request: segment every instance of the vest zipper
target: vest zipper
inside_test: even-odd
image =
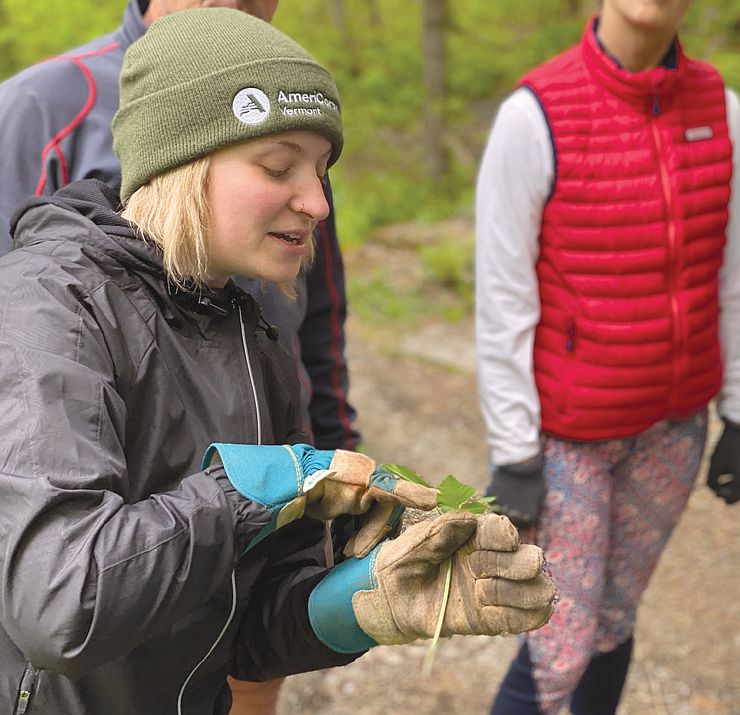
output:
[[[231,574],[231,607],[226,621],[217,637],[207,652],[188,675],[182,686],[178,695],[177,710],[178,715],[183,715],[183,698],[187,685],[201,666],[210,656],[221,641],[232,622],[235,614],[237,602],[237,594],[235,574],[235,568]],[[254,377],[241,306],[237,304],[241,338],[255,409],[257,428],[257,437],[256,444],[262,444],[262,429],[261,414]]]
[[[575,343],[576,331],[575,322],[574,318],[569,318],[567,322],[566,330],[567,338],[566,345],[566,349],[568,353],[573,353],[575,349]]]
[[[29,712],[29,708],[37,685],[40,671],[36,667],[29,663],[26,667],[24,671],[18,691],[15,710],[13,711],[13,715],[24,715]]]
[[[652,119],[651,128],[655,145],[660,173],[660,181],[667,214],[668,252],[668,285],[671,313],[671,321],[674,347],[682,343],[682,322],[676,292],[676,268],[678,252],[677,235],[670,180],[663,156],[663,146],[656,120]],[[677,403],[678,384],[680,376],[679,363],[680,351],[673,353],[671,358],[672,372],[673,377],[670,392],[670,406],[672,410]],[[661,116],[659,85],[653,89],[652,102],[652,111],[653,117]]]

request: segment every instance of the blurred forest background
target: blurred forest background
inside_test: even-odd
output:
[[[403,223],[432,224],[455,217],[471,218],[477,166],[498,102],[510,92],[523,72],[579,40],[586,18],[595,10],[597,0],[281,0],[274,23],[305,46],[334,73],[342,96],[346,136],[345,154],[332,173],[341,239],[346,247],[363,245],[382,225]],[[0,78],[118,27],[127,0],[0,0]],[[682,36],[687,51],[716,63],[730,85],[740,90],[740,0],[695,0]],[[417,241],[426,269],[462,295],[464,305],[470,304],[472,250],[461,251],[454,235],[426,247]],[[382,281],[354,289],[368,296],[383,290]]]

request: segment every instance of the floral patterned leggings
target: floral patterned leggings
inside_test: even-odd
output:
[[[662,421],[635,437],[589,443],[564,441],[550,436],[545,438],[545,471],[548,493],[534,540],[544,549],[560,597],[550,624],[528,635],[521,653],[506,678],[491,713],[513,715],[556,715],[574,693],[589,685],[581,681],[598,672],[598,661],[606,654],[622,654],[623,665],[610,711],[602,704],[592,711],[594,715],[604,715],[614,711],[626,675],[637,606],[669,537],[685,507],[699,468],[707,430],[707,412],[702,412],[682,421]],[[578,705],[577,712],[592,715],[590,706]],[[605,687],[603,682],[590,685],[592,690]],[[522,661],[529,672],[522,680]]]

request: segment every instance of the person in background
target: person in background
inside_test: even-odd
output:
[[[480,167],[477,188],[477,339],[480,395],[492,458],[492,476],[488,491],[519,528],[537,527],[531,536],[546,552],[561,599],[548,626],[526,636],[491,708],[492,715],[553,715],[569,704],[573,715],[609,715],[615,713],[630,663],[637,606],[672,531],[686,505],[700,465],[707,429],[707,406],[714,396],[725,427],[711,463],[709,484],[728,504],[740,498],[740,341],[740,108],[736,94],[726,88],[716,68],[686,56],[676,34],[691,0],[604,0],[578,45],[528,73],[498,111]]]
[[[119,76],[125,50],[142,35],[154,19],[176,11],[204,6],[222,6],[242,10],[270,23],[278,7],[278,0],[129,0],[121,27],[117,31],[26,70],[0,85],[0,139],[4,148],[0,156],[0,255],[12,249],[9,227],[12,214],[28,195],[48,195],[72,181],[88,178],[98,178],[116,189],[120,188],[120,166],[112,148],[111,121],[119,103]],[[266,320],[276,328],[280,342],[294,354],[300,368],[303,427],[312,443],[324,449],[355,449],[361,437],[353,425],[356,415],[348,400],[348,372],[344,356],[346,303],[343,266],[333,211],[317,225],[315,258],[312,269],[302,273],[296,286],[297,299],[289,302],[274,286],[239,276],[238,284],[258,299]],[[280,681],[255,687],[234,682],[234,689],[246,693],[242,699],[237,692],[234,715],[273,714]],[[331,190],[327,180],[324,188],[331,208]],[[239,710],[239,702],[250,702]]]
[[[16,249],[0,259],[0,431],[0,571],[0,710],[10,713],[227,715],[232,703],[226,674],[254,681],[348,662],[375,645],[404,643],[433,636],[450,563],[450,592],[441,635],[516,632],[541,626],[551,614],[554,591],[539,548],[520,544],[517,531],[506,517],[455,512],[417,524],[392,540],[385,539],[405,506],[430,511],[437,506],[437,490],[395,478],[364,455],[347,450],[320,450],[301,441],[297,370],[263,320],[256,300],[233,283],[234,274],[271,282],[288,297],[310,258],[315,225],[329,214],[322,179],[343,148],[339,97],[333,78],[305,50],[264,21],[229,8],[200,8],[166,15],[127,50],[121,74],[121,105],[113,121],[114,147],[123,169],[120,195],[97,179],[81,180],[21,208],[12,226]],[[325,523],[344,514],[358,515],[358,527],[344,549],[347,558],[333,568],[324,564]]]

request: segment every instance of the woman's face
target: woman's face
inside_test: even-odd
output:
[[[644,32],[667,33],[673,34],[677,31],[693,0],[604,0],[602,14],[619,16],[623,23],[627,26]]]
[[[221,287],[233,275],[248,276],[277,283],[289,283],[295,280],[312,239],[312,233],[318,222],[329,215],[329,207],[323,192],[322,181],[332,149],[330,142],[321,135],[307,131],[292,131],[252,140],[220,150],[211,156],[207,192],[211,217],[209,237],[208,282],[212,287]]]

